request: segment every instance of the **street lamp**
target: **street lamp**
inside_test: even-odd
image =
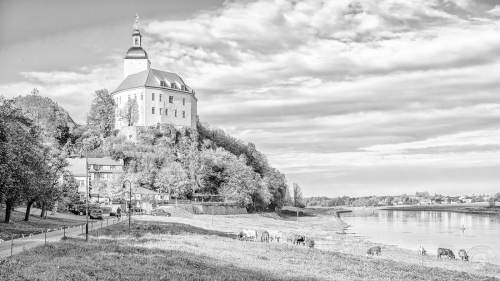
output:
[[[131,194],[131,184],[130,180],[127,179],[123,181],[123,189],[127,188],[126,187],[125,183],[128,182],[129,186],[129,234],[130,236],[131,224],[131,217],[132,213],[131,208],[132,207],[131,200],[132,199]]]

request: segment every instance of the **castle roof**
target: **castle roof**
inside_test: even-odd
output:
[[[187,86],[181,77],[175,73],[163,71],[151,68],[137,73],[135,73],[127,76],[121,83],[112,93],[134,88],[143,87],[163,88],[176,90],[179,91],[192,92],[191,88]]]

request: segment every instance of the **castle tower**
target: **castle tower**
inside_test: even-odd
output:
[[[123,67],[124,79],[129,75],[151,69],[150,68],[150,61],[148,57],[147,53],[142,47],[142,37],[140,33],[139,26],[139,18],[137,14],[134,26],[134,30],[132,36],[132,47],[129,48],[124,59],[124,69]]]

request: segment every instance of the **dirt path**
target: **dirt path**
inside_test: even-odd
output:
[[[0,245],[0,258],[7,257],[12,254],[16,254],[28,249],[38,246],[42,245],[46,242],[55,242],[60,241],[64,234],[68,237],[79,237],[84,234],[85,229],[83,224],[65,229],[60,229],[41,234],[34,235],[27,237],[16,239],[15,238],[12,245],[12,240],[3,241]],[[118,223],[120,222],[116,219],[111,219],[109,220],[94,221],[89,223],[89,231],[96,230],[106,226]],[[121,222],[122,222],[127,220],[122,219]],[[13,251],[11,253],[11,246]]]

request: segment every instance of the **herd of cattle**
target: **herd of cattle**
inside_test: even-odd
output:
[[[313,239],[304,235],[298,234],[290,234],[286,235],[282,232],[269,230],[252,230],[246,229],[239,232],[238,237],[240,240],[251,241],[266,242],[264,243],[274,242],[278,243],[283,242],[290,243],[294,245],[302,245],[307,246],[314,249],[315,243]],[[455,256],[452,250],[445,248],[438,248],[437,253],[437,257],[440,258],[444,256],[455,260]],[[382,254],[382,248],[379,246],[373,246],[367,250],[367,255],[374,256],[378,256]],[[460,249],[458,254],[462,261],[469,261],[469,257],[465,249]],[[419,255],[423,256],[427,255],[427,251],[421,246],[418,250]]]
[[[437,258],[440,258],[444,256],[449,258],[451,259],[455,259],[455,256],[452,250],[445,248],[438,248],[437,253]],[[381,255],[381,247],[379,246],[375,246],[368,249],[367,254],[372,256],[375,255]],[[469,257],[465,249],[460,249],[458,253],[462,261],[469,261]],[[423,256],[427,256],[427,252],[423,246],[419,246],[421,247],[418,250],[418,254]]]
[[[253,241],[266,242],[266,243],[273,242],[280,243],[285,242],[290,243],[294,245],[302,245],[307,246],[310,248],[314,248],[315,243],[313,239],[304,235],[298,234],[290,234],[286,235],[278,231],[266,230],[260,231],[262,230],[250,230],[246,229],[241,231],[238,235],[239,240]]]

